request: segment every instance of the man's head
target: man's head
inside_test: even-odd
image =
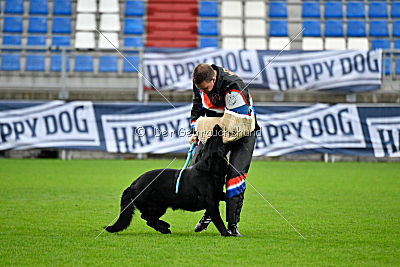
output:
[[[196,66],[193,71],[193,81],[194,83],[202,92],[209,93],[212,89],[216,81],[216,74],[214,70],[210,65],[203,63],[201,63]]]

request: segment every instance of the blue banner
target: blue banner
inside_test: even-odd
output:
[[[191,104],[183,103],[173,103],[174,107],[168,104],[155,103],[149,104],[134,103],[124,104],[103,104],[86,101],[66,102],[62,101],[40,102],[12,102],[0,101],[0,150],[39,148],[52,148],[98,150],[114,153],[157,153],[186,152],[189,147],[188,141],[190,134],[189,128]],[[319,104],[306,106],[264,105],[255,105],[258,123],[262,129],[257,133],[257,139],[254,156],[277,156],[300,153],[322,153],[382,157],[400,157],[400,105],[373,105],[339,104],[335,105]]]

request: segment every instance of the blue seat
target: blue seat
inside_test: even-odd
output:
[[[306,2],[302,2],[302,17],[305,18],[320,18],[320,3],[318,2],[312,1],[308,1]]]
[[[392,23],[392,35],[396,37],[399,37],[400,35],[400,20],[393,20]]]
[[[27,45],[30,46],[46,46],[46,36],[42,36],[32,35],[27,37]]]
[[[25,71],[45,71],[45,55],[29,54],[26,55],[26,60]]]
[[[116,56],[99,56],[99,62],[98,71],[101,72],[118,72],[118,57]]]
[[[331,2],[325,2],[324,5],[324,14],[325,18],[342,18],[343,16],[342,2],[339,2],[333,1]]]
[[[60,47],[69,47],[70,45],[70,37],[68,36],[57,36],[53,35],[52,37],[52,41],[51,45],[53,46]]]
[[[71,15],[72,13],[72,5],[71,0],[53,0],[53,15]]]
[[[400,39],[395,39],[394,42],[394,49],[400,49]]]
[[[51,55],[50,58],[50,71],[53,72],[61,72],[62,70],[62,55],[60,55],[56,54],[58,55]],[[70,62],[68,54],[66,57],[66,71],[69,71],[70,67]]]
[[[363,20],[348,20],[347,23],[347,36],[354,37],[364,37],[366,36],[366,32],[365,21]]]
[[[20,55],[18,54],[2,54],[1,57],[1,62],[0,69],[3,71],[19,71],[20,69]]]
[[[46,0],[30,0],[29,9],[29,14],[38,14],[47,15],[48,13],[48,1]]]
[[[38,46],[45,47],[46,45],[46,36],[38,36],[34,35],[32,36],[28,36],[27,39],[27,46]],[[45,52],[45,50],[29,50],[27,51],[36,52]]]
[[[13,46],[21,46],[22,40],[21,35],[3,35],[2,41],[2,45]]]
[[[139,66],[139,57],[137,56],[126,56],[123,60],[123,72],[138,72]],[[133,65],[134,67],[131,66]]]
[[[24,9],[23,0],[5,0],[5,4],[4,13],[7,14],[22,14],[24,13]]]
[[[199,48],[203,48],[210,47],[218,48],[219,46],[218,38],[210,37],[199,37]]]
[[[383,2],[369,2],[369,10],[368,12],[369,18],[388,18],[388,10],[387,3],[382,1]]]
[[[124,20],[124,34],[143,34],[143,20],[140,18],[129,18]]]
[[[288,24],[286,20],[278,20],[276,21],[270,21],[269,30],[269,35],[278,37],[279,36],[288,36]]]
[[[71,20],[70,18],[60,17],[53,17],[52,28],[52,33],[70,34],[71,32]]]
[[[125,37],[124,40],[124,47],[143,47],[143,41],[142,37]]]
[[[214,1],[200,1],[199,12],[199,16],[212,17],[218,17],[218,2]]]
[[[75,57],[74,72],[93,72],[93,56],[89,55],[76,55]]]
[[[31,17],[33,16],[29,17],[28,32],[29,33],[47,33],[47,17]]]
[[[143,16],[144,14],[144,5],[143,1],[126,1],[125,6],[125,16]]]
[[[5,46],[21,46],[22,42],[22,40],[21,35],[3,35],[2,41],[2,45]],[[17,52],[22,50],[19,49],[2,49],[2,51],[12,51]]]
[[[316,20],[314,21],[303,21],[303,26],[304,30],[303,32],[303,36],[308,37],[320,37],[321,35],[321,22],[320,20]]]
[[[286,18],[287,16],[287,6],[286,2],[270,2],[269,5],[269,17],[272,18]]]
[[[390,50],[391,48],[391,43],[390,39],[375,39],[371,40],[371,48],[372,50],[377,49],[383,49]]]
[[[400,18],[400,1],[392,1],[391,4],[391,17],[394,18]]]
[[[18,16],[19,17],[14,16],[12,17],[4,17],[3,32],[7,33],[22,33],[23,29],[23,23],[22,17]]]
[[[346,17],[349,18],[365,18],[365,8],[363,0],[362,2],[347,2],[346,5]]]
[[[200,20],[198,28],[198,34],[201,35],[218,35],[218,21],[213,19],[209,19],[211,20]]]
[[[343,21],[341,20],[325,20],[325,26],[324,35],[327,37],[342,37],[344,36],[343,27]]]
[[[391,59],[386,57],[384,61],[384,68],[382,68],[382,73],[386,74],[384,75],[389,75],[391,72]]]
[[[400,75],[400,58],[396,58],[395,63],[395,73],[396,75]]]
[[[386,20],[371,20],[369,26],[369,34],[370,36],[379,37],[385,37],[389,36],[388,25],[388,21]]]

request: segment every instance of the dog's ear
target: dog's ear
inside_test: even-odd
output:
[[[213,136],[222,136],[222,128],[217,124],[216,124],[213,129]]]

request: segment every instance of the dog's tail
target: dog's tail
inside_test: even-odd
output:
[[[108,226],[104,227],[106,231],[112,233],[121,231],[125,229],[130,225],[135,208],[132,200],[134,196],[134,193],[133,193],[131,188],[129,186],[123,193],[121,199],[121,204],[120,202],[121,210],[120,215],[118,219],[112,226]]]

